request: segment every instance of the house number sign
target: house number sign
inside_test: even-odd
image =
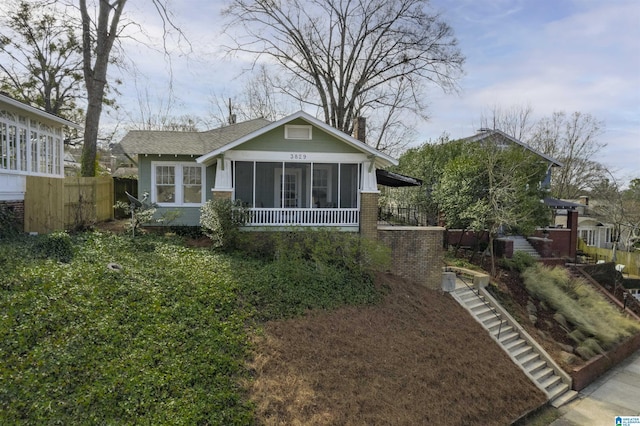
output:
[[[291,153],[289,159],[292,160],[306,160],[307,158],[307,154],[301,153]]]

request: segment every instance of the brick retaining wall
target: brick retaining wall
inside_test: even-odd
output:
[[[442,278],[442,269],[444,256],[443,241],[445,229],[441,227],[415,227],[393,226],[379,226],[378,231],[378,239],[392,250],[392,256],[391,273],[432,289],[440,289]]]
[[[640,333],[622,343],[613,349],[604,354],[598,355],[587,362],[584,366],[575,369],[570,373],[573,381],[573,389],[579,391],[583,389],[609,370],[623,361],[640,348]]]

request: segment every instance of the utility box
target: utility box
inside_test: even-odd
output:
[[[443,272],[442,275],[442,290],[446,292],[452,292],[455,290],[456,286],[456,274],[453,272]]]

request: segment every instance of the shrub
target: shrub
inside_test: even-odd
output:
[[[117,209],[122,209],[130,219],[125,229],[131,230],[135,235],[135,231],[138,230],[141,225],[151,223],[157,210],[157,204],[148,202],[148,193],[145,193],[143,197],[140,201],[141,205],[139,207],[132,204],[121,201],[117,201],[113,207]],[[164,222],[168,225],[172,221],[180,215],[180,213],[170,211],[166,213],[169,219],[165,220],[164,216],[157,220],[159,222]]]
[[[215,199],[207,201],[201,208],[200,223],[204,232],[213,242],[214,246],[226,250],[233,249],[237,247],[240,232],[239,228],[246,223],[247,211],[242,205],[239,200],[233,201],[226,199]]]
[[[34,247],[34,251],[37,257],[53,259],[65,263],[70,263],[74,255],[72,242],[70,236],[65,232],[55,232],[47,235],[39,236],[37,241]]]
[[[634,321],[625,317],[608,303],[605,299],[590,286],[578,279],[572,278],[565,268],[555,268],[551,269],[540,265],[525,270],[523,274],[524,283],[529,293],[542,300],[565,317],[566,321],[576,327],[579,332],[571,335],[575,340],[580,340],[583,336],[587,341],[591,338],[595,339],[598,346],[589,341],[590,350],[601,348],[607,350],[620,341],[640,331],[640,326]]]
[[[299,315],[310,309],[317,308],[327,309],[346,304],[362,304],[373,303],[379,300],[380,293],[374,286],[372,270],[385,270],[390,263],[389,249],[377,242],[362,238],[357,234],[347,233],[331,230],[296,229],[288,232],[260,233],[252,233],[251,238],[252,243],[246,246],[252,250],[258,245],[262,248],[257,277],[252,280],[242,278],[244,299],[256,308],[258,319],[266,320]]]
[[[520,251],[516,251],[510,259],[506,258],[500,259],[500,265],[506,269],[512,271],[516,271],[521,273],[536,263],[536,261],[530,254]]]
[[[13,211],[8,208],[4,205],[0,205],[0,239],[7,238],[11,238],[16,236],[21,233],[19,227],[18,221]]]

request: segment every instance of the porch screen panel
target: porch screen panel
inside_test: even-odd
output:
[[[274,181],[276,174],[276,169],[282,170],[282,163],[276,162],[256,162],[255,195],[255,208],[274,208],[276,196],[275,191],[275,185]]]
[[[235,179],[234,183],[235,193],[235,199],[241,201],[245,207],[254,207],[253,203],[254,183],[254,162],[243,162],[239,161],[235,163]]]
[[[313,168],[312,198],[313,202],[312,207],[321,208],[336,208],[338,205],[338,165],[336,164],[314,163]]]
[[[339,208],[357,208],[357,203],[358,185],[359,181],[358,176],[358,164],[340,164],[340,201]]]

